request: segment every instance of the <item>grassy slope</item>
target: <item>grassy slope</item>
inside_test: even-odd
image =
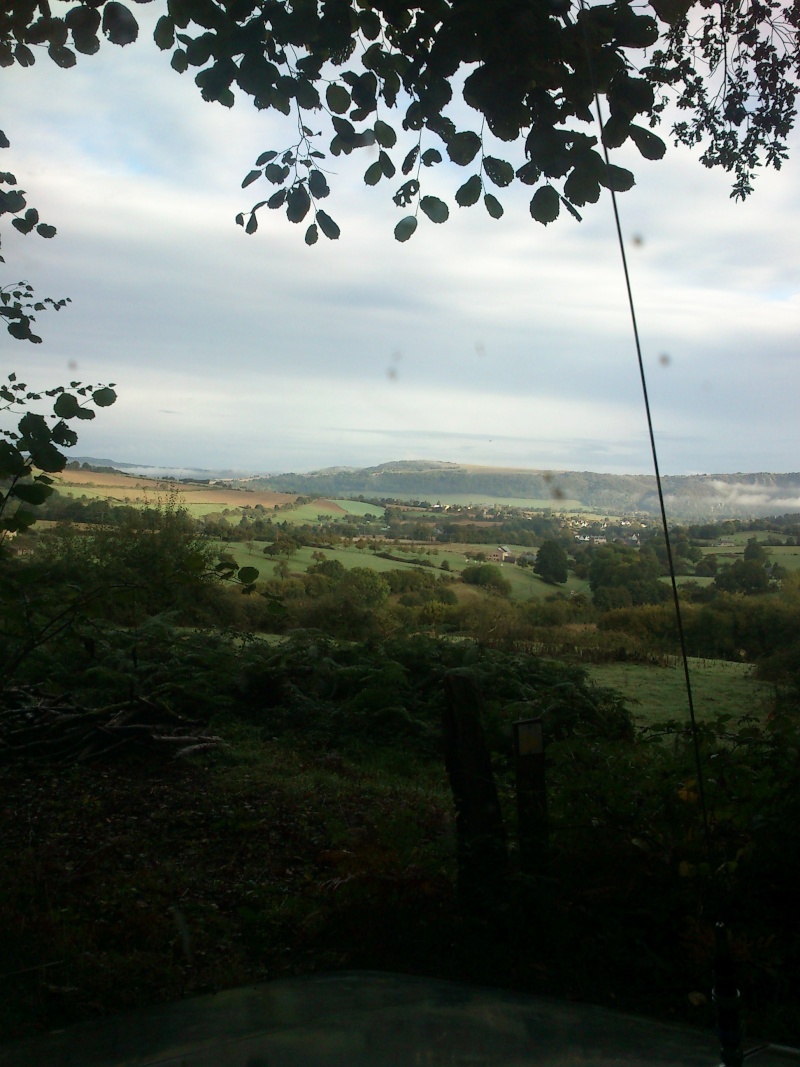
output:
[[[418,565],[404,561],[412,559],[430,560],[439,571],[444,560],[449,561],[451,574],[457,575],[466,567],[475,563],[465,557],[464,551],[484,549],[488,546],[437,546],[437,555],[407,555],[399,551],[393,543],[387,542],[384,548],[397,559],[389,560],[377,556],[367,549],[362,550],[351,546],[317,550],[306,546],[299,549],[287,560],[291,573],[302,573],[316,562],[312,557],[314,551],[322,551],[326,558],[339,560],[347,569],[359,567],[377,571],[418,569]],[[556,593],[588,592],[588,583],[571,575],[564,586],[547,585],[529,568],[521,568],[513,564],[497,564],[505,578],[512,584],[512,600],[543,599]],[[255,541],[250,548],[243,543],[213,542],[216,546],[233,556],[239,566],[254,566],[259,569],[262,578],[270,577],[274,571],[276,561],[263,555],[264,543]]]
[[[631,703],[634,714],[642,723],[689,718],[683,668],[679,663],[665,667],[644,664],[608,663],[588,666],[591,677],[600,684],[618,689]],[[761,715],[770,691],[769,685],[754,679],[749,665],[717,660],[690,659],[690,676],[695,710],[698,717],[711,717],[721,713],[730,713],[737,717],[746,714]]]

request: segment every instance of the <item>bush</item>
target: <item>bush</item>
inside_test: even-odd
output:
[[[504,578],[499,568],[490,564],[480,564],[466,567],[461,573],[461,580],[466,583],[476,585],[503,596],[510,596],[512,587],[510,582]]]

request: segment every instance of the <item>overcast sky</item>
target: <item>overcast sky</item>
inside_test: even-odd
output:
[[[66,72],[42,57],[33,68],[3,70],[3,128],[11,142],[0,163],[18,177],[43,219],[59,227],[54,241],[4,233],[4,281],[25,277],[44,295],[73,297],[68,309],[38,318],[44,344],[35,347],[3,338],[3,363],[42,388],[72,379],[118,384],[119,402],[81,430],[77,452],[129,462],[275,472],[422,458],[545,469],[639,472],[651,471],[642,398],[609,199],[587,207],[581,225],[567,217],[544,229],[529,218],[525,191],[498,193],[507,210],[502,221],[490,220],[482,206],[458,209],[452,193],[471,172],[447,165],[426,174],[426,190],[450,201],[451,219],[441,227],[422,219],[413,240],[398,245],[391,234],[402,213],[390,201],[398,181],[367,189],[360,178],[372,158],[364,151],[330,161],[332,194],[324,206],[343,228],[341,240],[305,247],[301,227],[265,209],[258,234],[249,237],[233,223],[235,214],[270,194],[265,181],[241,190],[240,183],[261,150],[288,146],[292,128],[241,100],[232,111],[202,101],[189,73],[178,76],[145,29],[139,42],[123,50],[107,45]],[[672,148],[660,163],[634,158],[638,186],[619,197],[663,473],[798,471],[800,279],[800,141],[782,172],[764,172],[744,205],[730,201],[728,176],[706,170],[688,152]],[[143,24],[160,14],[137,5]]]

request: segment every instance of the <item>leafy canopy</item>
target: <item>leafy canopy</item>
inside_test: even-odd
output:
[[[437,225],[449,219],[449,205],[425,189],[428,172],[449,162],[467,170],[453,194],[459,208],[482,203],[492,218],[505,212],[497,193],[517,183],[530,187],[530,216],[546,226],[564,210],[580,220],[579,209],[598,200],[603,186],[620,192],[634,185],[633,172],[605,161],[603,151],[631,141],[645,159],[661,159],[666,143],[653,132],[671,96],[683,117],[671,129],[678,142],[702,148],[701,162],[733,172],[733,197],[743,198],[751,192],[754,172],[764,163],[780,168],[796,112],[800,0],[771,0],[747,4],[737,0],[654,0],[635,7],[630,0],[588,5],[579,0],[301,0],[159,0],[164,10],[155,27],[155,40],[179,74],[191,70],[203,98],[231,108],[239,92],[251,97],[257,108],[282,112],[293,132],[285,145],[263,150],[241,185],[266,184],[265,196],[235,220],[249,233],[255,233],[262,208],[282,209],[291,223],[306,223],[305,243],[339,238],[340,227],[320,205],[329,198],[330,159],[368,148],[367,185],[389,182],[395,206],[406,211],[394,230],[397,241],[407,241],[417,229],[420,214]],[[47,0],[8,0],[0,14],[0,65],[33,65],[37,48],[65,69],[98,50],[103,38],[123,46],[135,41],[140,30],[132,10],[116,0],[71,0],[64,15],[54,15]],[[593,110],[595,90],[601,99],[604,118],[600,145]],[[470,110],[455,106],[458,93]]]
[[[117,397],[113,384],[90,386],[74,380],[67,388],[60,386],[44,391],[34,391],[12,371],[0,385],[0,417],[7,411],[16,419],[16,427],[8,428],[0,421],[0,559],[6,535],[19,533],[34,524],[36,516],[28,507],[42,504],[53,493],[53,479],[48,475],[64,470],[67,460],[62,449],[72,447],[78,442],[77,432],[68,424],[73,420],[91,420],[95,418],[95,408],[104,408],[113,405]],[[51,408],[44,413],[30,410],[31,405],[41,401]]]

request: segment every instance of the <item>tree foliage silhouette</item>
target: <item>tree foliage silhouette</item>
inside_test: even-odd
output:
[[[429,191],[431,169],[451,163],[468,170],[453,194],[456,205],[468,208],[482,201],[491,218],[505,212],[497,193],[516,183],[530,187],[530,215],[545,226],[565,211],[580,220],[580,209],[598,200],[603,186],[621,192],[635,184],[632,171],[604,161],[592,110],[595,90],[604,103],[603,143],[611,151],[630,140],[646,160],[661,159],[667,146],[654,130],[671,98],[682,116],[670,131],[677,142],[702,148],[701,162],[733,172],[733,197],[748,196],[758,166],[781,167],[795,116],[799,50],[800,0],[773,0],[766,4],[743,4],[738,0],[655,0],[635,7],[630,0],[588,6],[568,0],[310,0],[161,0],[164,10],[155,27],[155,40],[179,74],[191,70],[203,98],[231,108],[238,93],[251,97],[256,107],[284,114],[292,131],[284,145],[263,150],[241,185],[266,184],[267,194],[236,219],[249,234],[257,231],[261,209],[282,209],[293,224],[306,223],[305,242],[339,238],[340,227],[321,206],[331,193],[325,161],[366,147],[372,156],[363,178],[368,186],[389,182],[394,203],[406,212],[394,229],[397,241],[409,240],[422,217],[438,225],[449,219],[450,206]],[[0,16],[0,65],[33,65],[38,48],[65,69],[100,48],[102,39],[124,46],[137,40],[139,29],[134,12],[116,0],[71,1],[64,15],[54,15],[47,0],[9,0]],[[470,111],[456,105],[459,93]]]

